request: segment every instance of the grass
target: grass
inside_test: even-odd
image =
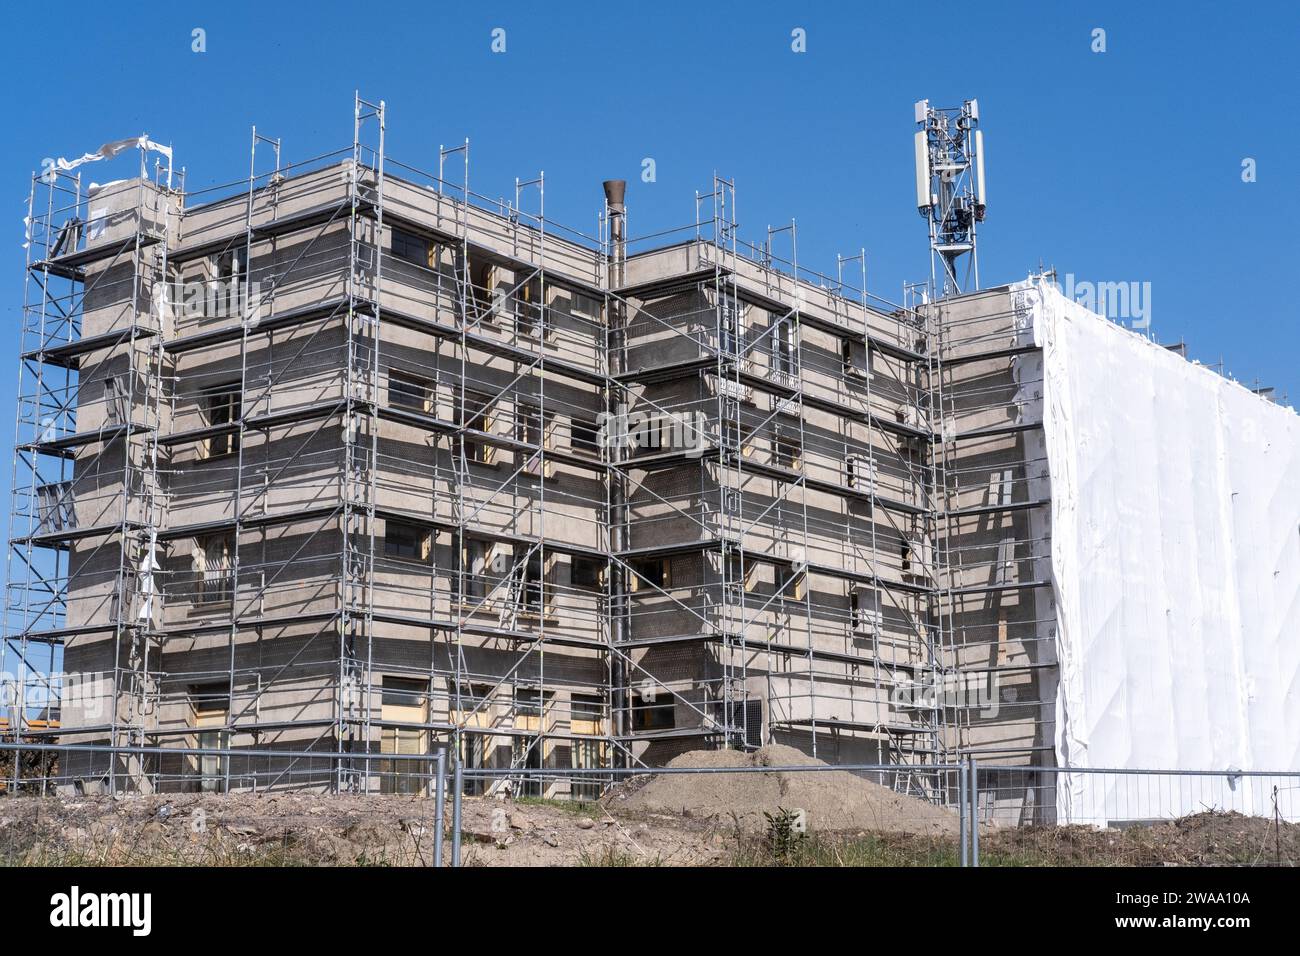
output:
[[[813,833],[775,852],[770,840],[759,838],[739,840],[722,865],[744,867],[950,867],[960,865],[956,841],[901,834],[876,834],[848,837]],[[981,866],[1041,866],[1054,864],[1047,856],[1024,851],[1011,853],[990,851],[981,853]]]
[[[601,819],[605,813],[598,803],[585,801],[567,800],[530,796],[519,796],[512,799],[513,804],[517,806],[526,807],[530,806],[557,809],[573,815],[593,819]]]
[[[619,868],[642,867],[659,867],[664,865],[662,858],[657,855],[651,858],[643,857],[616,847],[606,846],[593,853],[583,848],[579,855],[577,865],[583,867],[614,867]]]

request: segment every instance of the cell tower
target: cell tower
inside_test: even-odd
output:
[[[978,258],[976,244],[976,224],[984,219],[986,207],[982,133],[979,129],[978,100],[966,100],[960,108],[932,108],[927,99],[915,103],[915,119],[919,128],[915,135],[916,192],[918,211],[928,220],[931,252],[931,284],[942,296],[979,289]],[[969,257],[961,269],[958,260],[967,253]],[[942,266],[942,287],[939,283],[940,262]]]

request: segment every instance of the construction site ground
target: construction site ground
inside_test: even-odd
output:
[[[465,866],[957,865],[959,828],[953,812],[841,771],[759,772],[736,774],[657,774],[620,784],[599,801],[582,803],[500,795],[464,798],[461,827]],[[434,800],[425,796],[244,792],[135,795],[0,796],[0,865],[189,865],[432,866],[437,825]],[[1212,810],[1174,821],[1115,829],[1084,827],[982,827],[982,865],[1295,865],[1300,862],[1300,825]],[[677,758],[673,766],[794,766],[790,753],[767,748],[752,755],[704,750]],[[772,824],[784,811],[799,811],[805,833]],[[450,804],[444,812],[444,832],[450,835]]]

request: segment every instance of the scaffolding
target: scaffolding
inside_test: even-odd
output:
[[[40,728],[25,699],[10,730],[17,735],[226,750],[229,758],[84,767],[112,787],[243,786],[238,751],[284,752],[252,773],[260,787],[297,785],[365,793],[407,786],[382,757],[449,750],[462,769],[507,768],[492,787],[583,796],[599,791],[601,768],[660,764],[685,749],[792,743],[827,761],[915,764],[906,785],[935,794],[919,771],[956,755],[966,715],[925,693],[970,664],[957,646],[962,589],[959,413],[933,289],[916,290],[899,306],[868,293],[865,249],[827,277],[799,265],[796,223],[770,229],[758,245],[741,240],[734,182],[715,175],[689,226],[632,238],[621,184],[609,182],[594,236],[547,219],[544,174],[515,182],[512,198],[491,199],[470,190],[470,142],[439,148],[436,173],[386,156],[386,106],[356,96],[351,146],[295,165],[281,163],[281,142],[252,130],[248,180],[192,192],[172,188],[170,167],[127,182],[121,235],[91,236],[79,176],[33,181],[4,648],[26,668],[20,687],[58,670],[111,672],[107,720],[92,723],[64,707],[63,728]],[[85,335],[76,288],[114,281],[127,290],[117,318]],[[98,388],[120,364],[127,382],[97,414]],[[215,287],[236,309],[192,305],[190,289]],[[112,519],[94,518],[92,487],[115,497]],[[545,767],[593,772],[541,783]]]
[[[112,650],[97,662],[102,690],[77,689],[112,701],[94,728],[115,745],[139,745],[155,697],[156,638],[149,624],[156,588],[154,551],[162,512],[158,466],[162,380],[160,325],[173,207],[181,197],[172,187],[171,153],[142,136],[137,143],[138,175],[134,180],[84,188],[78,162],[50,166],[33,177],[26,222],[27,265],[21,330],[16,435],[7,562],[5,660],[14,659],[16,697],[9,726],[18,737],[31,714],[27,691],[38,688],[43,705],[38,720],[44,733],[53,731],[61,692],[59,655],[70,644],[108,634]],[[33,647],[43,648],[43,667],[32,661]],[[151,175],[148,158],[156,150],[168,159],[156,159]],[[92,255],[83,247],[90,241],[100,246]],[[111,784],[119,768],[109,767]]]

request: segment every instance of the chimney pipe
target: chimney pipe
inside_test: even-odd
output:
[[[603,185],[608,212],[612,249],[608,264],[607,289],[618,289],[624,285],[626,250],[626,180],[605,180]],[[611,547],[616,553],[626,549],[627,492],[626,479],[621,469],[613,468],[608,471],[609,491],[608,503]],[[611,655],[612,691],[610,705],[612,726],[617,736],[630,732],[630,696],[627,688],[628,672],[619,655]],[[626,363],[625,349],[626,315],[623,301],[615,296],[607,296],[608,356],[609,369],[615,373],[623,371]],[[614,609],[612,638],[616,646],[624,644],[630,636],[629,608],[626,603],[629,583],[625,570],[616,561],[610,568],[612,604]],[[605,392],[607,414],[613,415],[621,412],[622,393],[616,388],[608,388]],[[625,759],[617,750],[612,757],[616,766],[625,766]],[[608,451],[613,460],[623,460],[620,449],[612,448]]]
[[[605,180],[603,186],[607,200],[612,212],[622,215],[625,211],[626,180]]]
[[[621,286],[624,281],[624,269],[626,254],[626,241],[625,232],[626,212],[625,197],[627,184],[625,180],[607,180],[602,182],[609,211],[611,241],[613,246],[608,279],[610,287],[615,288]]]

